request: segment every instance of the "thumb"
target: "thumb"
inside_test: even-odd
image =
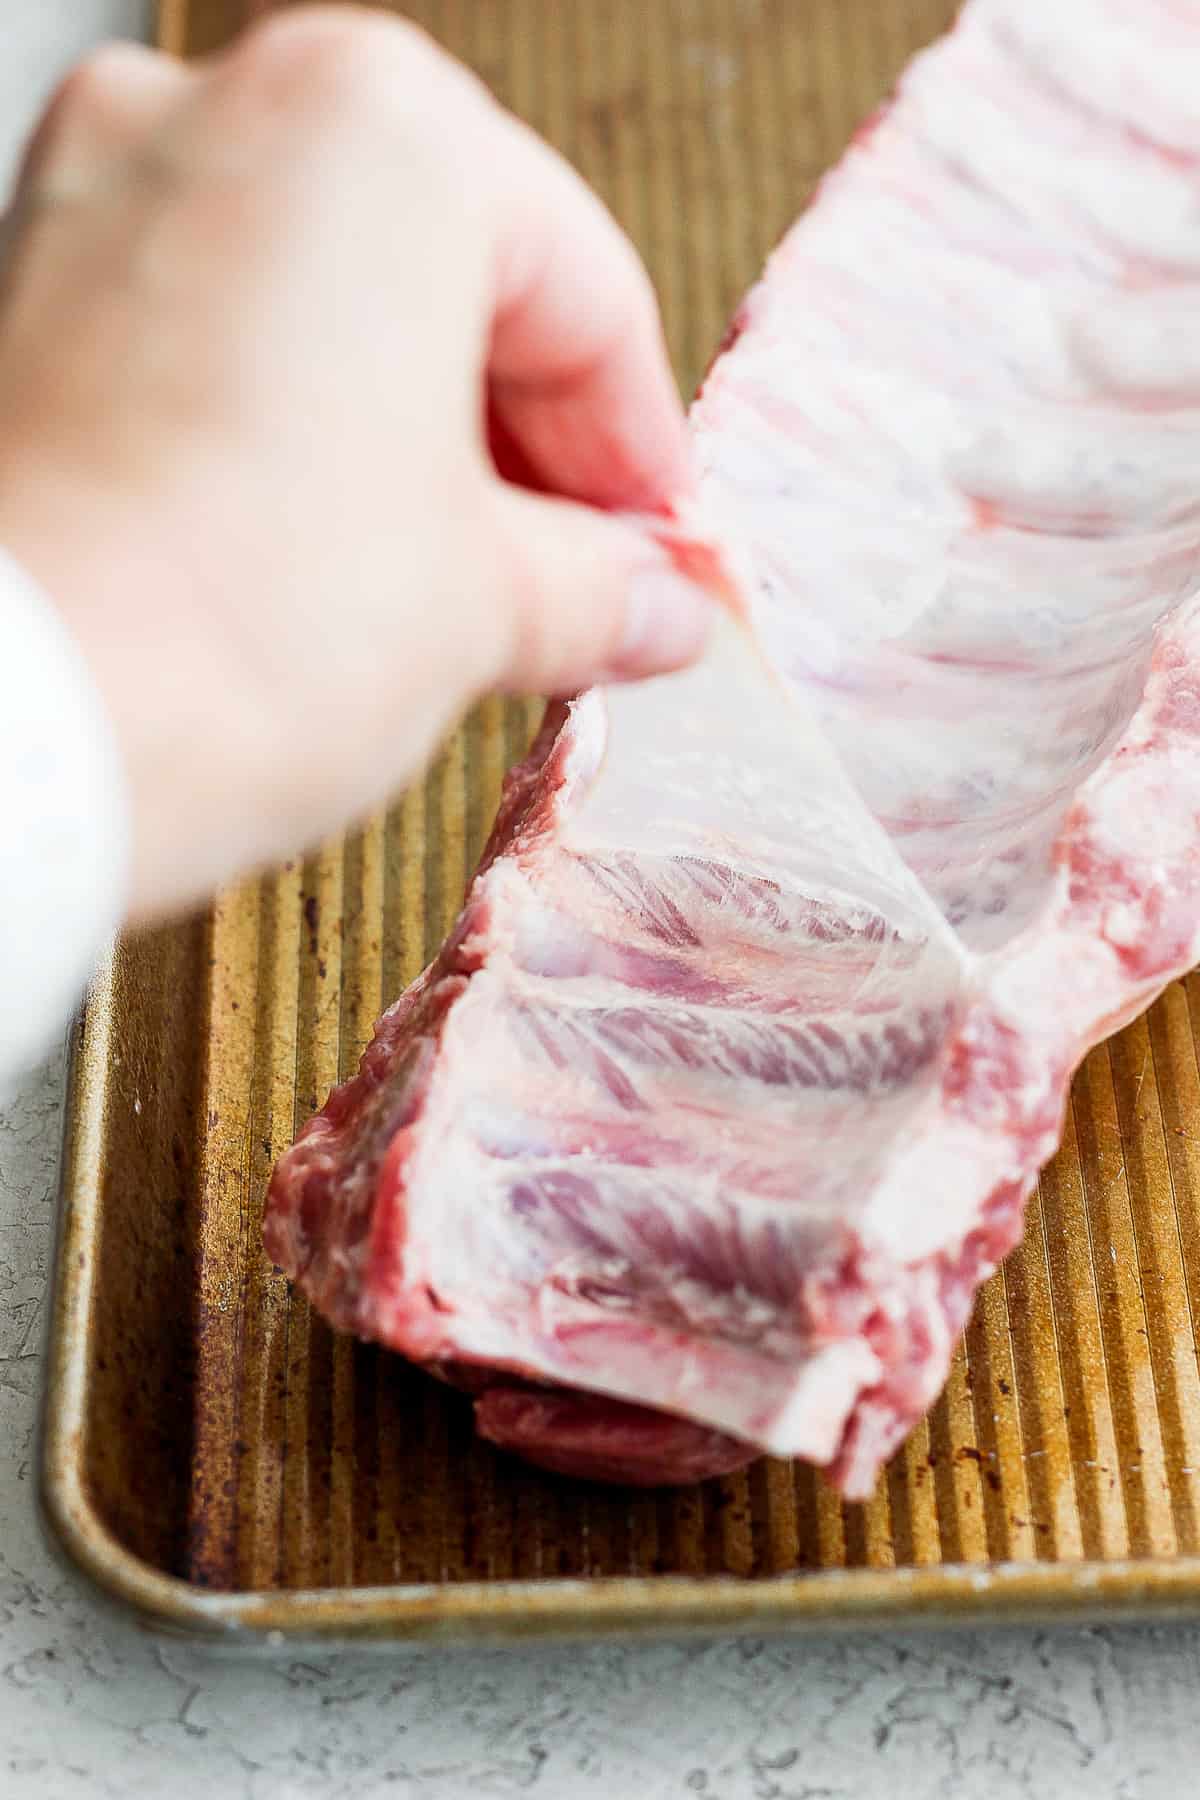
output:
[[[567,501],[501,485],[492,489],[497,513],[499,585],[512,620],[509,661],[498,677],[499,686],[518,691],[563,695],[600,682],[622,681],[664,673],[694,661],[703,650],[722,585],[715,554],[685,539],[664,522],[605,513]]]

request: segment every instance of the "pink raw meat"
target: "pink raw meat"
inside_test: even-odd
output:
[[[492,838],[451,942],[380,1023],[357,1079],[336,1091],[276,1168],[264,1227],[267,1249],[332,1321],[438,1368],[473,1392],[483,1434],[550,1467],[608,1479],[687,1482],[769,1452],[830,1464],[847,1494],[867,1493],[883,1460],[937,1394],[977,1286],[1019,1236],[1024,1198],[1057,1141],[1070,1074],[1090,1045],[1137,1013],[1200,949],[1200,358],[1200,22],[1176,0],[973,0],[952,36],[914,64],[893,107],[871,125],[772,260],[693,411],[703,535],[739,547],[759,645],[731,620],[690,675],[553,706],[529,759],[511,774]]]

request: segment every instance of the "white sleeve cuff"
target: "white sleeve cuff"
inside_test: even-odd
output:
[[[83,657],[55,610],[21,567],[0,548],[0,870],[0,1090],[47,1048],[66,1021],[120,919],[128,875],[130,824],[125,780],[111,724]]]

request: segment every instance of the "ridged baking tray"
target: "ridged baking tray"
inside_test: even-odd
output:
[[[1194,1608],[1200,1598],[1200,1377],[1194,1321],[1200,1298],[1200,984],[1176,983],[1145,1018],[1093,1053],[1075,1085],[1063,1149],[1043,1177],[1022,1246],[983,1292],[945,1393],[864,1505],[845,1505],[811,1468],[773,1461],[687,1491],[650,1494],[573,1485],[502,1458],[472,1436],[469,1403],[385,1352],[333,1336],[265,1261],[258,1239],[261,1202],[272,1162],[335,1080],[353,1070],[377,1012],[421,969],[451,923],[495,804],[502,772],[527,741],[536,706],[490,702],[470,717],[421,784],[359,834],[223,897],[208,916],[122,944],[90,997],[75,1040],[41,1469],[43,1506],[54,1536],[103,1588],[163,1627],[279,1637],[387,1637],[733,1628]],[[409,9],[582,168],[637,240],[653,271],[680,380],[690,390],[765,254],[910,54],[949,23],[952,0],[435,0]],[[245,0],[169,0],[160,27],[170,49],[212,50],[249,14]]]

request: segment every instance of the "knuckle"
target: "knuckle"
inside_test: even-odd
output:
[[[338,119],[409,106],[436,80],[440,86],[454,66],[425,33],[409,22],[350,6],[329,7],[313,6],[269,16],[243,37],[234,61],[249,80],[273,100],[291,104],[310,117],[331,115]]]
[[[235,50],[232,67],[279,98],[302,100],[350,90],[351,98],[367,67],[363,20],[353,13],[340,14],[322,8],[270,15],[245,35]]]
[[[120,92],[128,69],[128,58],[122,45],[104,45],[93,50],[70,70],[58,85],[46,113],[48,135],[54,135],[70,129],[79,119],[90,119],[98,112],[107,112],[115,95]]]
[[[137,45],[115,43],[98,46],[72,68],[58,84],[27,146],[21,173],[23,183],[51,176],[61,167],[72,164],[81,150],[107,141],[118,127],[125,109],[126,95],[150,53]]]
[[[67,118],[74,114],[108,110],[124,92],[132,75],[139,70],[146,54],[139,46],[113,42],[93,49],[70,71],[59,86],[53,105]]]

